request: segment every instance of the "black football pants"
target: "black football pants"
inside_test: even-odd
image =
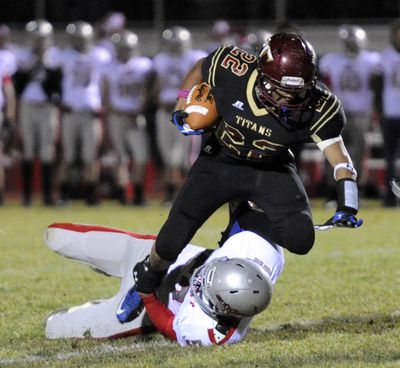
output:
[[[190,241],[202,224],[221,206],[233,200],[251,200],[266,213],[262,216],[258,216],[250,230],[262,235],[269,226],[273,225],[274,240],[280,245],[297,254],[305,254],[312,248],[315,235],[308,197],[293,165],[289,164],[272,165],[244,162],[230,157],[221,152],[211,157],[202,153],[192,167],[185,183],[179,193],[170,211],[168,218],[159,232],[156,242],[156,251],[161,258],[173,262],[182,250]]]

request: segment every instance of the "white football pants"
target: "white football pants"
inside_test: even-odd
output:
[[[121,286],[119,292],[111,298],[106,300],[88,302],[82,305],[53,313],[46,320],[45,334],[48,339],[67,338],[81,338],[85,337],[102,338],[115,338],[141,334],[152,325],[147,317],[144,308],[140,315],[131,322],[121,324],[116,317],[118,305],[127,292],[134,284],[132,273],[133,266],[144,259],[150,252],[155,236],[138,234],[105,227],[79,224],[60,223],[51,225],[47,228],[44,235],[45,241],[49,248],[62,256],[82,262],[109,275],[121,278]]]

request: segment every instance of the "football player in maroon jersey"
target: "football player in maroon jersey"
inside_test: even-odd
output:
[[[358,203],[357,174],[340,134],[346,120],[339,99],[317,80],[316,54],[311,44],[300,35],[292,33],[277,33],[270,38],[258,54],[233,46],[222,46],[194,66],[183,81],[175,111],[172,116],[173,125],[179,126],[184,125],[187,114],[183,112],[185,102],[184,93],[194,85],[204,81],[211,85],[220,117],[209,132],[201,153],[191,170],[185,184],[178,195],[166,221],[156,239],[150,257],[136,265],[133,271],[138,292],[150,293],[156,289],[168,265],[175,260],[187,242],[191,239],[202,224],[221,206],[232,201],[250,201],[266,214],[265,221],[272,224],[270,235],[276,243],[296,254],[307,254],[313,246],[315,236],[310,204],[304,187],[298,175],[289,146],[299,142],[314,142],[321,150],[331,165],[336,179],[338,195],[338,205],[336,213],[323,225],[356,228],[362,225],[362,220],[357,219]],[[253,224],[252,231],[259,234],[266,225],[262,221]],[[185,130],[185,136],[192,133]]]

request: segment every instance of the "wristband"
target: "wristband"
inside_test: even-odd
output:
[[[336,173],[338,169],[345,169],[351,172],[355,180],[357,177],[357,172],[355,168],[353,167],[351,163],[338,163],[334,168],[334,174],[333,174],[336,181]]]
[[[181,98],[185,98],[185,99],[187,98],[189,94],[189,90],[184,90],[182,89],[178,91],[177,97],[178,99]]]
[[[337,190],[338,200],[337,211],[346,211],[351,213],[355,215],[358,211],[358,191],[357,184],[354,180],[348,179],[340,179],[337,183]]]

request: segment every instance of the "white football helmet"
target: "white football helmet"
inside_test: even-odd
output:
[[[192,36],[188,29],[178,26],[174,26],[163,31],[162,36],[163,42],[168,52],[175,54],[180,54],[187,50],[192,48]]]
[[[343,46],[344,52],[350,56],[357,56],[359,52],[367,46],[367,35],[364,29],[358,26],[345,24],[339,28],[339,37],[341,41]]]
[[[121,32],[112,34],[111,39],[112,42],[115,47],[117,56],[118,59],[123,62],[127,62],[131,57],[140,53],[138,36],[133,32],[125,30]]]
[[[213,319],[218,316],[240,318],[253,316],[263,311],[269,305],[272,295],[272,282],[256,263],[250,260],[239,258],[225,258],[218,258],[196,269],[193,274],[190,285],[190,291],[203,311]]]
[[[48,21],[41,19],[33,20],[27,23],[25,27],[25,30],[29,38],[29,40],[33,49],[38,51],[42,51],[52,45],[53,41],[53,26]]]
[[[78,22],[68,24],[66,28],[66,32],[69,38],[70,43],[72,47],[76,50],[80,52],[84,52],[88,51],[89,47],[90,47],[94,37],[94,31],[92,25],[86,22],[82,21],[76,21]]]

